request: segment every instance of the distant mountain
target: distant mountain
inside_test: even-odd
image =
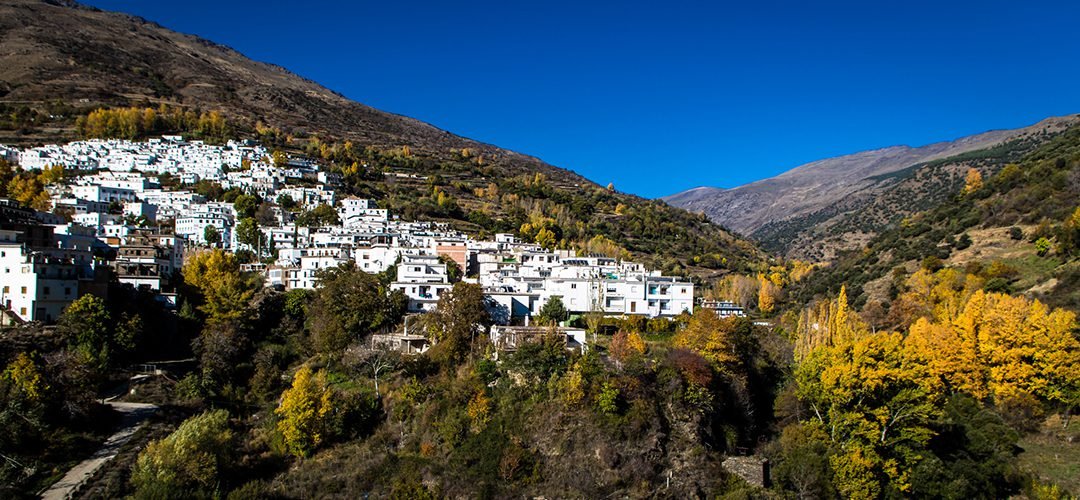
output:
[[[986,166],[983,155],[963,156],[997,147],[997,159],[1005,161],[1036,145],[1046,138],[1080,122],[1077,116],[1050,118],[1021,129],[992,131],[963,138],[919,147],[896,146],[811,162],[774,177],[731,189],[700,187],[662,198],[671,205],[706,214],[713,221],[759,241],[765,248],[793,257],[823,260],[833,258],[838,250],[856,248],[882,229],[912,211],[924,209],[945,197],[969,166]],[[934,167],[937,175],[928,175],[921,167]]]
[[[296,152],[310,150],[316,134],[323,144],[338,145],[353,142],[355,155],[324,154],[321,160],[332,170],[359,161],[369,165],[369,175],[344,187],[344,193],[372,197],[406,217],[442,219],[471,232],[517,232],[527,222],[544,225],[560,244],[574,246],[602,235],[646,262],[672,270],[693,267],[717,270],[733,269],[764,256],[751,243],[738,239],[703,218],[658,202],[606,189],[573,172],[547,164],[537,158],[461,137],[421,121],[368,107],[275,65],[254,61],[232,49],[194,36],[178,33],[138,17],[105,11],[62,0],[0,0],[0,144],[68,141],[76,138],[75,117],[101,107],[169,105],[190,110],[221,111],[227,119],[253,127],[259,121],[293,137],[281,146]],[[609,249],[601,240],[592,246]]]
[[[900,284],[896,278],[923,268],[933,271],[945,265],[981,277],[985,290],[1025,295],[1055,306],[1080,312],[1080,208],[1080,127],[1074,127],[1060,133],[1030,141],[1011,141],[1000,146],[966,155],[967,160],[956,159],[919,167],[934,174],[951,165],[1010,157],[1009,165],[983,177],[981,188],[962,192],[963,180],[939,202],[908,214],[902,223],[890,226],[867,238],[860,251],[844,252],[830,264],[789,290],[796,303],[808,303],[815,298],[835,295],[845,285],[853,305],[860,307],[875,302],[887,308],[894,298]]]

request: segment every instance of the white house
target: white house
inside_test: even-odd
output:
[[[408,312],[425,312],[433,310],[442,294],[453,287],[448,280],[446,265],[439,262],[437,256],[412,256],[397,266],[397,280],[391,284],[391,290],[402,290],[409,299]]]

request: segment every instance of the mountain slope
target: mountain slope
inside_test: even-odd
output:
[[[1074,127],[1043,142],[994,174],[986,176],[983,187],[967,193],[956,190],[944,201],[912,215],[896,226],[883,230],[864,244],[865,251],[844,252],[832,265],[819,270],[796,287],[792,298],[806,304],[815,297],[836,294],[845,283],[853,304],[888,303],[898,288],[897,278],[922,267],[933,271],[945,264],[984,278],[986,290],[1013,293],[1022,293],[1058,307],[1080,310],[1080,184],[1080,127]]]
[[[132,106],[214,110],[250,132],[260,122],[280,129],[275,146],[316,156],[327,170],[356,173],[355,161],[365,167],[360,175],[347,175],[343,193],[378,198],[383,205],[409,218],[442,219],[472,233],[513,232],[532,240],[536,235],[523,233],[525,223],[555,236],[554,245],[632,253],[634,257],[667,270],[739,268],[765,257],[752,244],[738,239],[702,217],[657,202],[603,188],[578,175],[529,156],[460,137],[423,122],[365,106],[277,66],[254,61],[231,49],[194,36],[177,33],[137,17],[99,10],[60,0],[0,0],[0,144],[66,141],[77,137],[76,117],[102,107]],[[593,239],[602,235],[618,247]]]
[[[399,147],[405,143],[416,149],[442,153],[452,148],[472,148],[531,168],[557,172],[554,168],[536,159],[462,138],[415,119],[384,112],[350,100],[337,93],[274,65],[253,61],[234,50],[194,36],[177,33],[137,17],[85,7],[72,2],[47,2],[39,0],[0,0],[0,101],[12,103],[44,102],[59,98],[85,107],[169,103],[222,111],[229,117],[260,120],[298,134],[321,133],[383,147]]]
[[[881,229],[867,224],[853,228],[831,245],[823,245],[815,229],[836,224],[844,217],[861,214],[869,205],[889,194],[899,184],[910,177],[898,173],[919,166],[1014,141],[1018,147],[1025,145],[1024,139],[1055,133],[1078,122],[1077,116],[1048,119],[1023,129],[994,131],[950,141],[936,143],[920,147],[896,146],[812,162],[793,169],[778,176],[731,189],[697,188],[663,198],[672,205],[704,213],[714,221],[758,240],[767,248],[793,257],[828,259],[846,244],[865,242],[867,235]],[[920,196],[908,196],[889,206],[900,216],[911,207],[926,207]]]

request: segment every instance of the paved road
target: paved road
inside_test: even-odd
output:
[[[117,455],[119,450],[136,432],[143,424],[146,418],[152,415],[157,409],[155,405],[143,403],[113,402],[106,402],[112,407],[123,414],[122,422],[119,430],[107,439],[101,448],[94,455],[75,466],[61,479],[44,492],[41,499],[50,500],[64,500],[70,498],[73,493],[102,466]]]

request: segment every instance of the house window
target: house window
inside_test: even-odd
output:
[[[27,292],[27,287],[23,286],[22,288],[21,286],[21,293],[25,295]]]
[[[43,288],[43,294],[47,296],[50,294],[50,287],[47,286]]]

